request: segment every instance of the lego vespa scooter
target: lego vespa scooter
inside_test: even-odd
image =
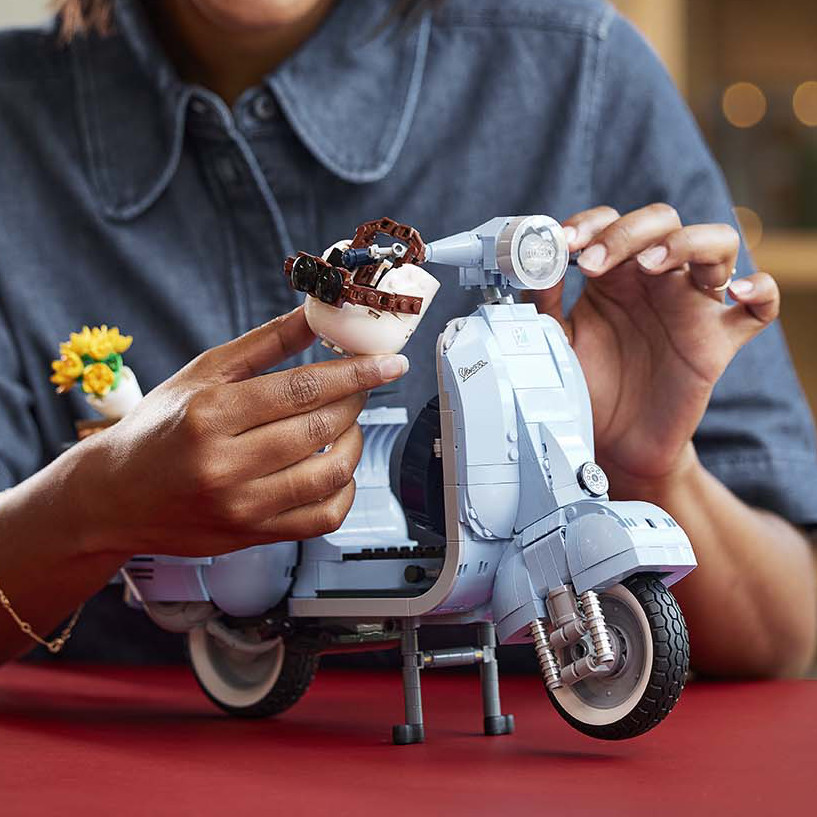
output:
[[[514,719],[500,709],[496,644],[529,644],[537,656],[547,693],[559,714],[581,732],[602,739],[632,738],[651,729],[669,713],[682,691],[690,661],[685,621],[669,587],[696,567],[689,538],[667,512],[647,502],[609,500],[607,476],[595,462],[590,398],[581,368],[558,321],[502,292],[546,289],[560,282],[569,264],[568,246],[559,223],[545,215],[495,218],[474,229],[425,245],[415,229],[384,219],[360,226],[353,240],[338,243],[320,257],[302,253],[287,260],[286,273],[294,288],[304,293],[310,326],[332,349],[348,354],[398,351],[417,326],[439,284],[420,264],[457,267],[461,286],[481,289],[486,299],[472,314],[449,321],[437,342],[438,392],[412,424],[401,461],[401,502],[389,487],[389,462],[396,439],[408,422],[405,408],[365,409],[359,420],[366,442],[356,474],[357,494],[349,515],[338,531],[314,539],[253,547],[224,556],[194,559],[150,555],[134,557],[123,569],[127,602],[142,608],[159,626],[187,634],[191,665],[204,692],[223,710],[238,717],[264,717],[288,710],[307,691],[322,652],[401,647],[406,720],[392,729],[395,744],[424,741],[420,675],[426,668],[479,664],[486,735],[512,733]],[[423,651],[417,629],[434,624],[474,625],[474,646]],[[392,244],[379,247],[377,236],[387,236]]]

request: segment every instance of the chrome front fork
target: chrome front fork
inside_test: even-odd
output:
[[[567,686],[571,686],[591,674],[609,672],[616,660],[610,635],[597,594],[591,590],[586,591],[577,598],[571,587],[562,586],[550,592],[546,601],[551,627],[549,633],[542,619],[535,619],[530,624],[530,631],[546,687],[551,691]],[[586,654],[576,659],[564,667],[560,666],[555,650],[565,650],[581,641],[588,634],[593,648]]]

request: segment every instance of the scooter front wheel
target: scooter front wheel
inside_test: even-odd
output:
[[[278,714],[290,708],[305,694],[317,670],[320,657],[315,653],[289,650],[284,639],[275,648],[255,656],[226,646],[201,626],[189,632],[187,645],[191,667],[198,683],[207,697],[217,706],[232,716],[247,718],[263,718]]]
[[[548,693],[558,713],[576,729],[595,738],[610,740],[627,739],[645,733],[666,717],[680,697],[689,668],[689,645],[686,625],[676,600],[656,575],[640,573],[598,594],[616,657],[611,672],[591,676]],[[587,637],[557,654],[561,667],[586,655],[591,646]]]

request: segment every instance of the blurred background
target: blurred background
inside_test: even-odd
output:
[[[817,414],[817,17],[813,0],[617,0],[613,1],[650,39],[683,92],[726,175],[736,203],[736,213],[759,267],[775,275],[783,291],[782,320],[798,370],[813,409]],[[49,0],[0,0],[0,25],[30,24],[46,18]]]
[[[817,15],[812,0],[618,0],[614,3],[637,24],[657,50],[683,92],[727,178],[744,235],[759,267],[775,276],[783,292],[782,320],[796,365],[813,410],[817,414]]]

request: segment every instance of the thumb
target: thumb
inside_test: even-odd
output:
[[[774,279],[768,273],[758,272],[733,282],[728,289],[729,295],[737,302],[724,313],[724,322],[731,329],[739,349],[778,317],[780,304],[780,292]]]
[[[195,363],[196,374],[206,380],[214,382],[234,382],[248,379],[260,374],[304,350],[316,339],[305,319],[303,307],[299,307],[268,322],[227,343],[213,348],[203,354]]]

